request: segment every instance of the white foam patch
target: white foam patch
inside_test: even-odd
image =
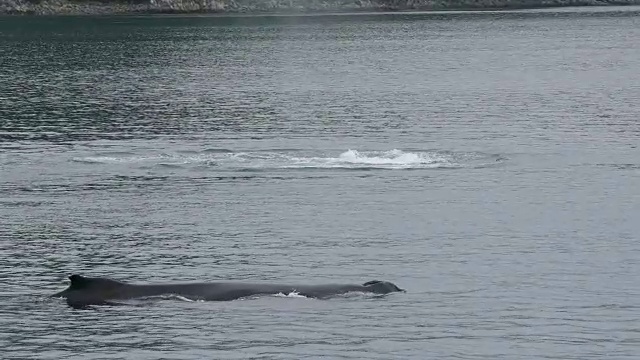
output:
[[[78,162],[104,164],[133,163],[150,162],[156,162],[159,160],[165,160],[171,157],[164,155],[159,155],[157,156],[99,156],[81,157],[83,158],[76,157],[71,160]]]
[[[197,299],[197,300],[186,297],[181,295],[173,294],[165,294],[167,295],[162,295],[145,297],[144,299],[153,300],[153,299],[170,300],[175,300],[187,302],[203,302],[204,300]]]
[[[413,169],[448,168],[455,168],[478,165],[478,161],[485,161],[496,162],[495,155],[475,153],[455,153],[440,151],[404,151],[397,149],[382,151],[363,151],[351,149],[332,156],[322,155],[303,150],[224,152],[204,152],[186,155],[182,154],[163,154],[144,156],[132,155],[126,156],[100,156],[78,157],[71,159],[76,162],[99,164],[139,164],[143,166],[169,166],[173,167],[192,166],[214,166],[219,170],[253,170],[276,169]]]
[[[388,169],[433,168],[443,167],[448,168],[459,167],[460,165],[454,162],[452,156],[434,152],[406,152],[396,149],[385,151],[360,151],[351,149],[334,156],[301,156],[295,153],[263,152],[244,152],[228,154],[223,158],[215,160],[218,165],[234,168],[249,169],[265,169],[274,168],[297,169],[367,169],[371,168]]]
[[[273,296],[277,297],[294,298],[302,298],[307,299],[307,297],[303,295],[300,295],[298,292],[294,291],[287,294],[285,294],[281,292],[273,295]]]
[[[359,151],[350,149],[342,153],[337,157],[329,157],[293,158],[295,165],[300,166],[335,168],[361,168],[363,167],[397,169],[416,168],[451,167],[457,165],[441,154],[430,152],[405,152],[401,150],[395,149],[387,151]]]

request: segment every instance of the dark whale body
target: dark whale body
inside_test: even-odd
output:
[[[296,285],[260,283],[226,282],[167,284],[131,284],[106,278],[91,278],[72,274],[69,278],[71,282],[68,288],[51,296],[66,298],[68,304],[73,307],[84,307],[90,305],[103,305],[114,304],[110,301],[165,295],[178,295],[192,300],[225,301],[258,295],[287,294],[294,292],[309,298],[323,298],[353,292],[362,292],[380,294],[385,294],[393,292],[404,292],[404,290],[389,282],[376,280],[367,282],[361,285],[353,284]]]

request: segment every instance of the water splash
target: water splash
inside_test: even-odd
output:
[[[182,154],[135,155],[119,156],[114,155],[78,157],[71,159],[75,162],[90,164],[117,164],[129,166],[177,168],[184,167],[214,167],[218,170],[235,170],[256,171],[274,169],[387,169],[392,170],[417,169],[454,168],[486,166],[488,164],[494,164],[502,159],[499,155],[493,155],[474,152],[421,151],[404,151],[397,149],[382,151],[363,151],[350,149],[336,155],[309,152],[304,150],[246,151],[235,152],[231,151],[220,151],[212,152],[206,150],[198,153]]]
[[[370,168],[393,169],[426,168],[445,167],[453,167],[458,166],[451,159],[435,152],[406,152],[396,149],[388,151],[361,151],[349,149],[348,151],[342,153],[337,157],[325,157],[295,158],[291,159],[295,162],[291,167],[346,168]]]
[[[307,299],[307,297],[298,293],[297,291],[292,291],[291,293],[285,294],[281,292],[273,295],[273,296],[277,297],[294,298],[302,298]]]

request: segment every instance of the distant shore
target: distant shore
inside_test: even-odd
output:
[[[104,0],[100,1],[66,0],[0,0],[0,14],[29,15],[90,15],[145,14],[252,14],[260,15],[265,14],[312,14],[356,12],[403,11],[412,10],[416,11],[477,10],[498,10],[564,7],[575,6],[640,5],[640,0],[442,0],[140,0],[122,1]]]

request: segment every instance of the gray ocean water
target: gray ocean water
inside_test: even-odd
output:
[[[638,359],[640,348],[640,7],[440,14],[372,14],[307,17],[135,16],[111,17],[0,17],[0,346],[2,359],[300,359],[304,358],[417,359]],[[78,311],[47,295],[65,288],[72,273],[138,282],[235,280],[321,283],[332,282],[360,283],[375,279],[392,281],[409,292],[379,297],[354,294],[322,301],[288,294],[224,302],[192,302],[172,297]]]

